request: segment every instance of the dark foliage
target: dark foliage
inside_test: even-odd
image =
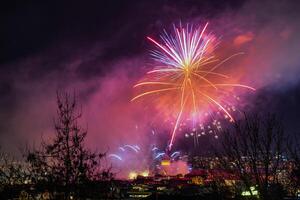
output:
[[[242,182],[243,190],[248,190],[253,197],[256,196],[250,188],[255,187],[259,193],[260,199],[282,199],[285,193],[282,186],[284,183],[280,182],[280,176],[287,174],[286,162],[283,161],[286,157],[286,144],[285,142],[286,136],[280,121],[275,115],[266,115],[262,116],[254,115],[250,116],[246,114],[243,120],[235,123],[233,128],[224,132],[224,138],[222,142],[222,150],[217,153],[220,160],[221,167],[233,174]]]
[[[39,150],[28,151],[27,160],[30,163],[32,172],[33,182],[39,184],[45,184],[49,185],[54,184],[57,186],[64,186],[67,192],[76,189],[76,186],[81,184],[88,183],[92,181],[112,180],[113,176],[110,169],[102,169],[101,162],[105,155],[106,154],[93,152],[86,148],[84,144],[84,140],[87,134],[88,133],[79,126],[78,121],[81,116],[81,111],[78,111],[75,97],[68,94],[57,94],[57,118],[55,121],[55,133],[52,139],[47,141],[43,141]]]

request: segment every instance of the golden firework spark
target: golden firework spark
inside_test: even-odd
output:
[[[221,110],[225,115],[229,117],[230,121],[235,121],[230,113],[225,107],[219,97],[220,91],[224,92],[226,87],[238,87],[252,90],[256,90],[249,86],[237,83],[225,83],[221,80],[228,79],[228,75],[222,73],[216,72],[216,69],[224,63],[234,57],[244,53],[237,53],[221,61],[213,54],[216,47],[216,39],[210,34],[205,34],[208,24],[208,22],[204,27],[195,29],[191,26],[181,27],[174,26],[174,34],[168,34],[165,30],[161,37],[161,43],[150,37],[146,38],[158,48],[151,52],[152,58],[160,64],[147,73],[145,80],[133,86],[140,88],[142,92],[135,96],[131,101],[151,95],[156,95],[165,107],[168,107],[168,104],[172,104],[178,107],[176,120],[172,132],[171,138],[169,144],[170,150],[175,140],[175,134],[184,113],[197,114],[204,104],[212,104]]]

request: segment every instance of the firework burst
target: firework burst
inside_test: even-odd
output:
[[[150,37],[146,38],[156,46],[156,50],[151,51],[152,58],[157,62],[156,68],[148,72],[144,80],[133,87],[138,88],[143,91],[133,98],[132,101],[152,95],[154,96],[161,109],[173,110],[176,114],[176,119],[168,146],[170,150],[174,142],[176,132],[181,121],[184,117],[191,116],[196,119],[200,112],[204,110],[208,107],[218,108],[231,122],[235,121],[232,115],[224,105],[225,101],[222,98],[230,88],[237,87],[253,90],[256,90],[249,86],[237,83],[228,82],[229,76],[225,74],[216,71],[222,64],[234,57],[243,53],[237,53],[221,61],[215,56],[214,51],[218,43],[215,37],[211,34],[206,34],[208,23],[202,28],[195,28],[189,25],[176,27],[174,24],[174,31],[171,35],[164,31],[160,38],[160,42]]]

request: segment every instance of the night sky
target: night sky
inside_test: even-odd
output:
[[[128,142],[128,135],[137,144],[143,140],[151,114],[145,114],[141,106],[128,104],[133,94],[132,86],[145,72],[149,68],[150,62],[148,54],[151,47],[145,38],[149,35],[157,37],[163,28],[169,28],[172,24],[177,22],[201,24],[209,21],[211,31],[222,37],[222,43],[237,51],[242,50],[247,55],[237,61],[242,65],[245,72],[241,80],[257,88],[255,93],[248,96],[243,108],[255,112],[275,112],[282,117],[287,131],[293,134],[300,133],[300,56],[300,3],[296,0],[245,1],[241,0],[189,0],[185,1],[163,0],[148,1],[144,0],[132,1],[32,1],[10,1],[1,5],[0,58],[0,138],[2,146],[11,150],[26,143],[31,144],[43,137],[48,137],[53,131],[52,126],[55,115],[56,91],[76,91],[84,113],[82,124],[89,131],[88,142],[91,147],[102,149]]]

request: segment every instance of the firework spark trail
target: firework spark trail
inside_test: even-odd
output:
[[[172,158],[180,154],[180,152],[178,151],[176,151],[172,153],[171,156]]]
[[[136,146],[126,144],[126,146],[125,144],[123,148],[129,147],[127,148],[131,149],[137,153],[138,153],[139,149],[136,148],[138,147],[134,147]]]
[[[234,118],[222,103],[221,97],[220,93],[229,88],[237,87],[252,90],[256,90],[249,86],[238,83],[221,82],[230,79],[228,75],[214,71],[219,67],[234,57],[244,53],[239,53],[232,55],[221,61],[213,54],[216,47],[216,40],[213,35],[205,33],[208,23],[206,23],[204,27],[195,29],[191,26],[182,27],[181,25],[177,28],[174,24],[174,34],[168,34],[165,30],[160,37],[161,43],[150,37],[146,38],[158,48],[150,52],[153,58],[158,64],[155,69],[147,72],[146,80],[135,85],[134,88],[142,88],[143,92],[134,97],[131,101],[151,95],[158,95],[163,107],[168,107],[171,102],[179,109],[168,146],[170,151],[174,142],[176,133],[181,120],[184,116],[189,115],[195,116],[201,108],[204,109],[206,105],[213,105],[218,108],[233,122]]]
[[[112,157],[117,159],[121,161],[122,161],[122,159],[119,155],[115,154],[109,154],[108,157]]]
[[[124,152],[126,150],[122,147],[119,147],[120,150]]]
[[[153,151],[155,151],[159,149],[157,147],[153,147],[152,150]]]
[[[173,142],[175,138],[175,134],[178,127],[179,122],[181,118],[184,108],[185,102],[181,105],[181,107],[180,111],[176,120],[175,126],[174,126],[170,142],[169,143],[169,149],[170,151],[173,144]]]
[[[160,153],[158,153],[155,157],[154,159],[157,159],[166,154],[163,152]]]

